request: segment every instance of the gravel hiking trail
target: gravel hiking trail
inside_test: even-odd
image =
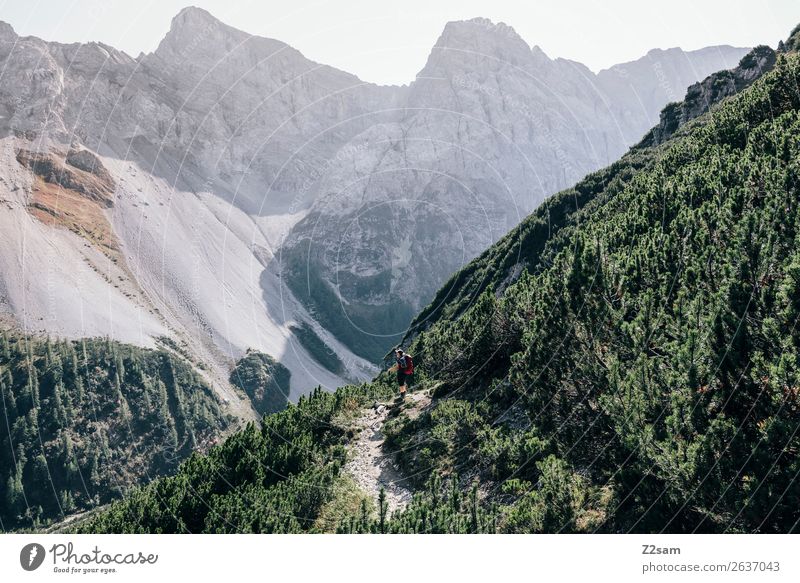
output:
[[[377,402],[373,407],[368,408],[355,422],[355,428],[359,433],[351,445],[351,458],[344,467],[362,490],[376,501],[382,486],[385,491],[389,514],[404,509],[411,499],[412,495],[405,479],[395,466],[391,454],[387,454],[383,451],[384,435],[382,430],[392,406]],[[432,400],[424,392],[408,394],[406,400],[410,407],[404,408],[403,413],[415,418]]]

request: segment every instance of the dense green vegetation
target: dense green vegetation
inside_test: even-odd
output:
[[[522,483],[518,510],[530,496],[539,496],[546,473],[541,462],[560,476],[563,530],[577,529],[576,500],[610,501],[596,511],[603,516],[601,529],[616,531],[786,531],[796,528],[800,437],[798,358],[800,303],[800,64],[794,55],[780,57],[773,72],[718,108],[686,134],[670,142],[622,188],[600,194],[545,243],[536,272],[525,272],[501,294],[482,292],[458,320],[441,320],[417,338],[411,349],[428,372],[442,383],[439,403],[422,416],[392,431],[399,448],[415,453],[399,456],[409,470],[479,467],[498,484]],[[537,519],[515,521],[536,531]]]
[[[348,387],[331,394],[318,390],[277,414],[265,416],[260,426],[253,423],[204,455],[194,455],[182,465],[177,475],[158,480],[134,492],[127,498],[79,527],[82,532],[297,532],[312,530],[323,506],[332,499],[339,473],[345,459],[346,423],[348,416],[380,393],[380,389]]]
[[[346,456],[346,444],[352,436],[348,421],[366,404],[377,398],[384,398],[394,393],[390,383],[377,382],[370,385],[343,388],[332,394],[317,390],[282,412],[264,417],[260,427],[253,423],[204,455],[194,455],[182,465],[176,476],[160,479],[131,493],[126,499],[91,517],[75,528],[75,532],[154,533],[208,532],[212,533],[391,532],[495,532],[497,511],[494,507],[485,508],[480,504],[476,485],[464,495],[457,479],[453,478],[444,483],[435,475],[404,512],[389,516],[384,500],[369,501],[352,490],[352,483],[341,472]]]
[[[300,323],[302,324],[289,326],[292,332],[302,346],[322,365],[330,371],[338,375],[344,374],[346,371],[345,365],[334,351],[323,341],[319,337],[310,325],[305,322]]]
[[[319,392],[233,437],[206,456],[193,456],[174,477],[158,480],[80,526],[83,531],[289,532],[327,530],[354,532],[796,532],[800,524],[800,154],[800,57],[782,54],[770,72],[657,147],[639,149],[557,197],[456,277],[421,318],[410,350],[419,370],[418,389],[432,392],[433,401],[412,415],[399,406],[384,428],[386,452],[393,454],[416,494],[407,508],[389,517],[384,496],[373,502],[344,487],[345,445],[354,437],[352,419],[362,407],[393,392],[389,373],[362,387],[346,387],[331,395]]]
[[[288,402],[290,391],[291,372],[284,366],[276,361],[269,355],[252,350],[248,350],[246,354],[238,361],[230,375],[230,383],[244,391],[250,399],[255,410],[260,414],[271,414],[285,409]]]
[[[102,339],[91,339],[78,342],[54,341],[5,332],[0,339],[0,387],[3,415],[0,427],[0,527],[4,529],[39,527],[69,514],[105,503],[125,493],[130,487],[173,470],[193,451],[203,447],[227,424],[213,392],[182,358],[163,350],[146,350]]]

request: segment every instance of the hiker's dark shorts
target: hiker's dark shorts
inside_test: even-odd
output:
[[[402,386],[410,384],[413,374],[408,374],[400,371],[399,370],[397,374],[398,386]]]

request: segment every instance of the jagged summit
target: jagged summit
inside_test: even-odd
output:
[[[17,36],[15,31],[10,24],[0,20],[0,39],[14,38]]]
[[[354,75],[309,59],[295,48],[280,40],[251,34],[224,23],[205,10],[197,7],[186,7],[172,19],[171,27],[154,52],[140,57],[140,61],[146,63],[156,63],[155,69],[176,71],[177,76],[192,77],[194,83],[200,79],[213,83],[206,75],[211,70],[217,71],[217,77],[226,79],[218,87],[227,88],[234,84],[244,81],[260,84],[268,77],[280,86],[289,80],[305,75],[320,79],[320,83],[325,86],[363,83]]]
[[[516,65],[530,62],[532,54],[530,46],[512,27],[501,22],[495,23],[485,18],[473,18],[475,19],[448,22],[433,48],[426,66],[454,62],[472,62],[476,59],[494,59]],[[537,46],[537,56],[545,54]]]
[[[178,57],[185,59],[189,57],[195,60],[205,55],[224,56],[224,52],[235,50],[250,39],[263,43],[269,43],[272,49],[288,48],[288,45],[276,40],[257,37],[223,23],[207,11],[201,8],[191,6],[183,9],[172,19],[170,29],[159,44],[154,54],[159,57],[170,59]]]
[[[221,24],[221,22],[209,12],[202,8],[192,5],[184,8],[179,11],[172,20],[172,27],[192,25],[200,25],[214,23]]]
[[[224,23],[206,10],[195,6],[190,6],[183,9],[172,18],[170,29],[166,36],[188,37],[194,35],[199,35],[197,39],[198,43],[208,41],[208,34],[213,36],[219,33],[241,38],[246,38],[254,36]]]
[[[496,23],[489,19],[481,17],[477,17],[471,19],[447,22],[436,44],[438,46],[452,46],[450,43],[469,37],[481,36],[494,38],[499,40],[506,39],[510,42],[527,44],[513,27],[502,22]]]

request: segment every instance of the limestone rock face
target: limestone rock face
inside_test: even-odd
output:
[[[479,19],[449,23],[431,52],[428,62],[408,89],[401,118],[374,125],[348,142],[343,160],[325,173],[317,197],[306,217],[294,227],[284,246],[288,279],[294,290],[314,305],[315,294],[307,284],[331,287],[331,294],[316,294],[315,310],[387,348],[403,326],[385,315],[395,309],[412,314],[428,303],[447,277],[515,226],[549,195],[571,185],[586,174],[614,161],[657,120],[660,109],[700,76],[736,63],[745,51],[721,46],[688,53],[677,49],[653,51],[641,60],[595,74],[577,62],[549,58],[540,48],[530,47],[508,26]]]
[[[657,121],[659,107],[713,71],[735,65],[745,50],[725,46],[691,52],[670,49],[596,75],[579,63],[553,58],[522,40],[511,27],[482,19],[448,23],[418,77],[407,86],[376,86],[340,70],[314,62],[281,41],[256,37],[225,25],[200,8],[181,10],[155,52],[134,58],[103,43],[64,44],[17,36],[9,25],[0,22],[0,200],[0,314],[27,328],[65,336],[105,335],[145,345],[164,335],[183,340],[197,359],[213,363],[212,372],[225,385],[230,363],[252,348],[270,355],[290,369],[293,396],[318,384],[329,387],[373,374],[370,363],[403,329],[449,275],[512,228],[545,197],[615,159]],[[297,341],[291,330],[305,323],[345,364],[346,372],[329,370]],[[107,186],[84,210],[73,175]],[[47,181],[39,172],[47,160],[59,162]]]

